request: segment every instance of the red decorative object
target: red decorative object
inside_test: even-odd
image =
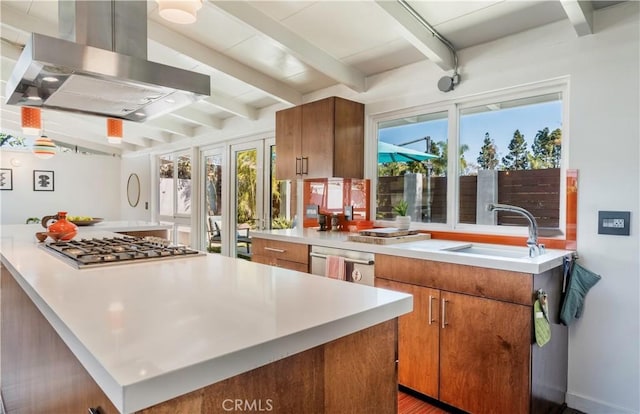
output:
[[[74,238],[77,234],[77,226],[66,219],[67,212],[58,212],[57,217],[57,221],[49,226],[48,226],[47,230],[52,233],[56,233],[60,235],[60,240],[64,241],[68,241]]]
[[[22,130],[25,135],[39,135],[42,127],[41,118],[41,109],[33,107],[21,106],[21,124]]]

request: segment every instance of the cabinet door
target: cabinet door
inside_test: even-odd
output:
[[[439,372],[438,361],[439,357],[438,350],[439,326],[440,317],[439,315],[440,291],[423,287],[376,278],[376,286],[406,293],[413,294],[413,312],[399,317],[398,330],[398,383],[437,399],[438,395]]]
[[[335,108],[334,143],[335,147],[334,156],[334,176],[346,178],[364,178],[364,105],[360,103],[336,97],[335,100]]]
[[[529,413],[531,325],[531,308],[527,306],[441,291],[440,372],[440,400],[466,411],[476,413]]]
[[[302,154],[301,143],[302,111],[301,106],[291,108],[276,112],[276,178],[282,180],[289,179],[296,180],[296,158],[301,158]],[[301,170],[301,161],[300,159],[298,169]]]
[[[302,155],[304,158],[304,174],[305,178],[313,178],[330,177],[334,176],[334,163],[333,159],[334,151],[334,98],[328,98],[322,100],[302,105]]]

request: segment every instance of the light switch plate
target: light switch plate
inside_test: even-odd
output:
[[[623,235],[630,235],[630,211],[598,211],[598,234]]]
[[[305,218],[310,219],[317,219],[319,215],[319,206],[317,205],[306,205],[305,208]]]

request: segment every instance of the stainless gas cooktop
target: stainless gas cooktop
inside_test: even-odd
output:
[[[45,249],[80,269],[111,265],[173,259],[200,256],[204,256],[206,253],[183,246],[171,246],[167,240],[153,237],[138,238],[127,236],[120,237],[84,239],[46,243],[43,245]]]

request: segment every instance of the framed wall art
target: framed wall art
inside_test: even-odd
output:
[[[33,183],[33,191],[54,191],[54,171],[40,170],[34,170]]]
[[[12,169],[4,168],[0,168],[0,190],[13,190],[13,176]]]

